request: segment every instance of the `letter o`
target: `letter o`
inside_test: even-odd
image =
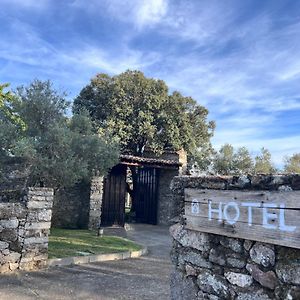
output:
[[[239,219],[240,215],[240,211],[238,206],[237,203],[233,202],[229,202],[224,206],[224,210],[223,212],[225,220],[231,225],[235,223]],[[231,206],[232,207],[235,209],[236,213],[234,218],[229,218],[228,214],[228,210]]]

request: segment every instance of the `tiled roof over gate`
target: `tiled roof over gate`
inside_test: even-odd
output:
[[[133,165],[139,165],[158,167],[162,168],[167,167],[177,168],[183,165],[181,164],[183,163],[178,162],[178,160],[163,159],[157,158],[152,158],[144,157],[129,155],[120,155],[120,159],[122,164]]]

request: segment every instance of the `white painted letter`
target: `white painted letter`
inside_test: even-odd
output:
[[[260,203],[256,203],[247,202],[240,204],[245,207],[248,207],[248,225],[251,226],[252,226],[252,207],[260,207]]]
[[[210,199],[208,202],[208,213],[209,217],[208,215],[210,222],[212,219],[212,213],[218,213],[218,219],[220,223],[222,220],[222,205],[221,201],[219,204],[219,208],[217,209],[212,209],[211,206],[212,202]]]
[[[276,213],[269,213],[267,210],[267,208],[277,208],[277,205],[272,203],[264,203],[263,206],[263,227],[269,229],[275,229],[278,227],[274,224],[270,224],[267,222],[271,219],[272,220],[277,219],[277,217],[278,217]]]
[[[227,222],[231,225],[235,223],[239,219],[240,213],[239,207],[238,207],[237,203],[233,202],[230,202],[226,204],[224,208],[224,217]],[[230,216],[228,216],[228,212],[226,211],[231,207],[235,209],[235,216],[234,218],[230,218]]]
[[[280,204],[279,222],[279,229],[283,231],[292,232],[296,230],[296,226],[291,226],[285,225],[285,206],[284,204]]]

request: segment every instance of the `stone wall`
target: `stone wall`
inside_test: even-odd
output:
[[[287,191],[300,189],[300,175],[278,175],[274,176],[268,175],[261,175],[257,176],[225,177],[190,177],[186,176],[174,178],[172,183],[173,201],[179,204],[180,222],[172,226],[170,232],[173,238],[173,246],[171,256],[174,267],[171,277],[171,298],[176,300],[185,299],[236,299],[240,300],[265,299],[300,299],[300,250],[296,249],[246,240],[229,238],[224,236],[198,232],[185,229],[182,215],[184,195],[184,188],[210,189],[267,190],[276,190]]]
[[[168,225],[173,222],[171,221],[176,215],[177,214],[176,205],[174,205],[172,192],[170,188],[170,183],[171,185],[172,179],[176,176],[178,176],[178,169],[161,169],[160,171],[159,184],[158,207],[158,224],[164,225]]]
[[[48,237],[51,224],[51,220],[53,199],[53,190],[44,188],[29,188],[20,202],[18,197],[14,204],[12,200],[9,202],[0,202],[0,273],[13,271],[18,269],[23,270],[33,270],[47,265],[48,253]]]
[[[91,185],[90,195],[89,212],[89,219],[88,228],[91,230],[96,230],[99,228],[101,220],[102,201],[103,199],[103,182],[104,178],[100,176],[96,176],[92,178]]]
[[[72,187],[62,189],[55,192],[53,208],[52,227],[68,228],[72,229],[81,228],[88,228],[88,222],[90,194],[90,184],[83,182],[81,182]]]

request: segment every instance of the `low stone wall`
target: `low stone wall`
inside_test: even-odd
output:
[[[242,239],[238,239],[185,229],[183,216],[184,188],[232,190],[277,190],[288,191],[300,189],[300,175],[279,176],[261,175],[262,176],[222,177],[190,177],[186,176],[173,178],[172,186],[174,201],[179,204],[180,222],[170,228],[170,232],[173,238],[173,246],[171,256],[174,267],[171,277],[171,298],[175,300],[186,299],[236,299],[240,300],[265,299],[300,299],[300,250]]]
[[[51,224],[51,220],[53,199],[53,190],[44,188],[29,188],[23,197],[21,202],[12,203],[12,201],[4,203],[0,201],[0,273],[10,272],[18,269],[23,270],[33,270],[47,265],[48,253],[48,237]]]
[[[80,182],[69,188],[64,188],[59,190],[55,192],[53,208],[52,227],[66,228],[73,229],[86,229],[88,226],[88,222],[90,194],[90,183]]]

